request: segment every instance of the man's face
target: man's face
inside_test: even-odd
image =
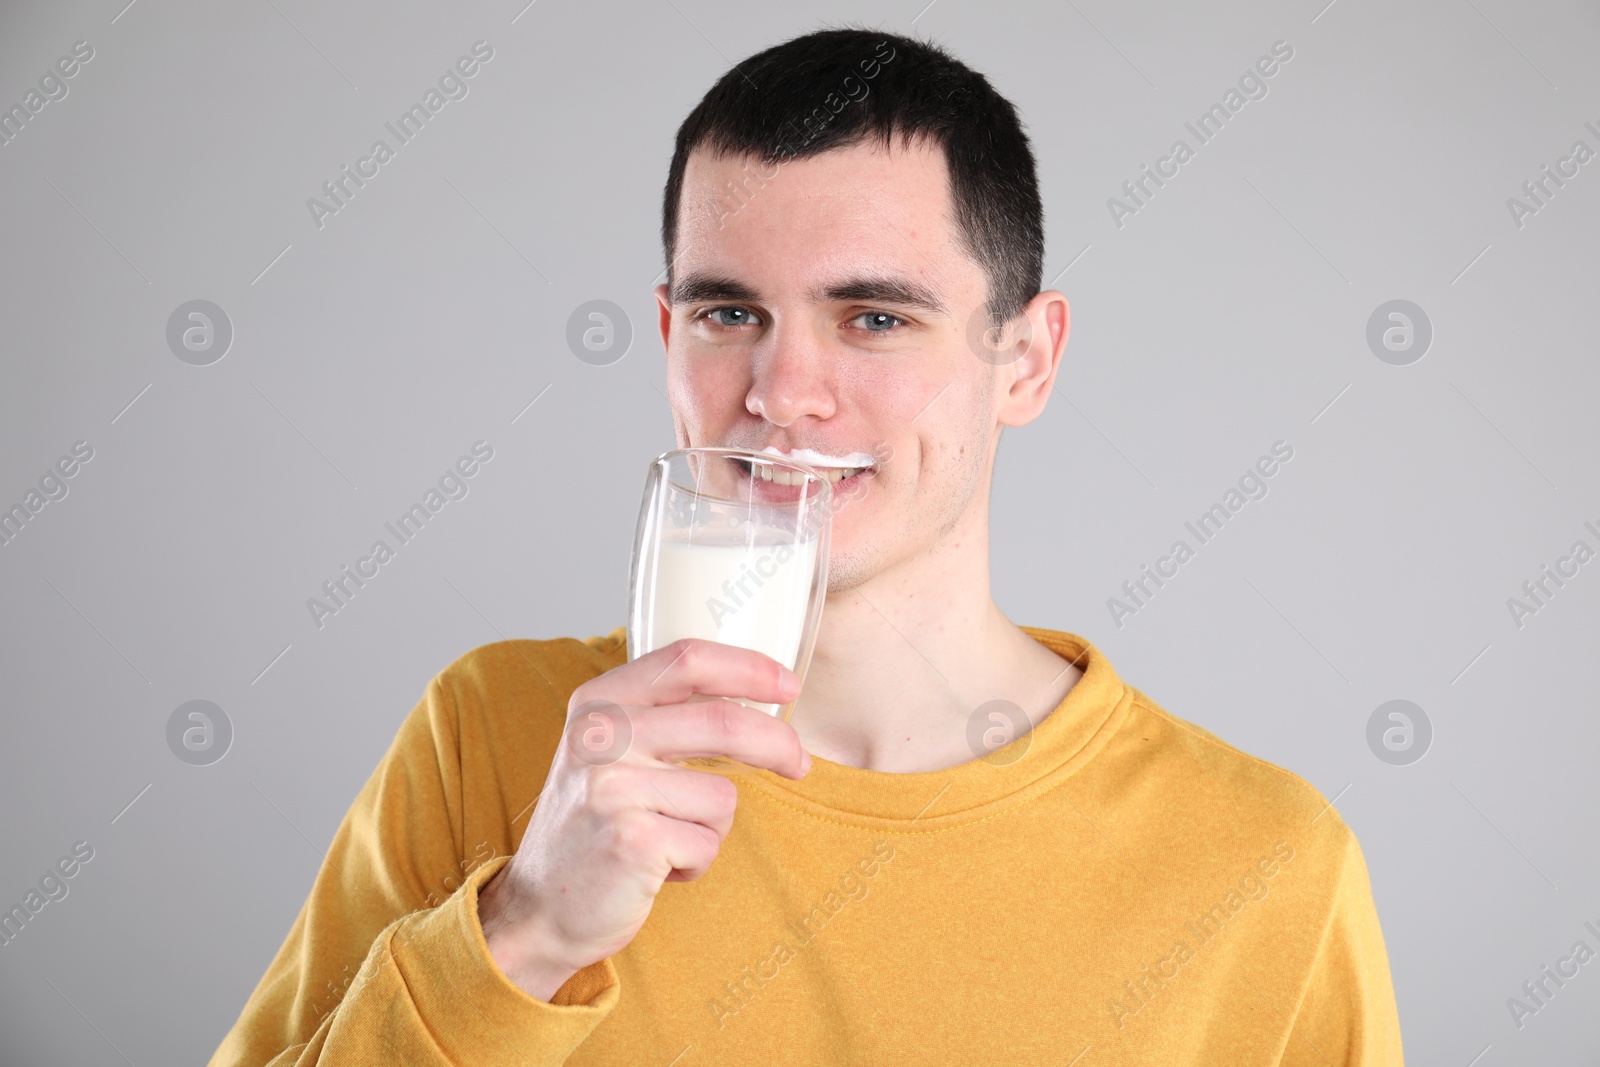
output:
[[[985,522],[993,448],[998,436],[993,382],[1006,369],[976,356],[968,341],[968,326],[988,297],[986,275],[958,246],[943,154],[935,147],[902,148],[897,141],[889,154],[878,145],[843,148],[773,167],[748,156],[715,160],[697,150],[687,162],[680,206],[673,294],[656,287],[677,446],[808,449],[838,458],[861,452],[877,458],[876,466],[840,487],[832,520],[829,591],[847,590],[896,563],[930,551],[965,519]]]

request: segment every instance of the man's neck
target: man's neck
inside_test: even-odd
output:
[[[1004,616],[990,596],[985,523],[975,531],[949,536],[935,549],[853,589],[829,595],[813,655],[791,720],[807,750],[826,760],[873,771],[912,773],[953,767],[984,755],[970,748],[968,723],[976,708],[997,698],[1013,702],[1035,726],[1059,704],[1083,672],[1033,639]]]

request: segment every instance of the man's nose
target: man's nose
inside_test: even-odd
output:
[[[817,333],[819,328],[808,322],[789,321],[774,329],[753,355],[752,382],[746,398],[747,410],[776,425],[787,426],[805,416],[829,419],[836,409],[827,341]]]

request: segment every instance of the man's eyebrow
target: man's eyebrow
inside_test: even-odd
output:
[[[755,290],[730,276],[701,273],[691,273],[676,282],[671,289],[670,296],[673,304],[679,304],[718,300],[743,301],[757,302],[759,297]]]
[[[835,283],[817,286],[809,294],[814,302],[854,301],[868,303],[885,303],[921,309],[935,314],[948,314],[948,308],[933,290],[915,281],[889,275],[858,275]],[[759,294],[751,287],[729,276],[703,273],[690,273],[674,284],[670,295],[674,304],[721,300],[759,302]]]
[[[838,283],[814,288],[811,293],[812,299],[819,302],[853,301],[867,303],[886,303],[921,309],[936,314],[949,314],[946,306],[934,290],[912,280],[889,275],[864,275],[850,278]]]

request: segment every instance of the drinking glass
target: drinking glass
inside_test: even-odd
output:
[[[811,656],[826,594],[832,485],[816,468],[774,455],[735,448],[701,447],[664,452],[649,465],[630,569],[627,641],[631,660],[683,638],[701,638],[761,651],[803,678]],[[752,768],[726,757],[694,757],[680,762],[719,774],[741,774]],[[732,697],[752,708],[788,721],[794,701],[779,705]],[[714,695],[694,694],[689,701],[713,699]]]

